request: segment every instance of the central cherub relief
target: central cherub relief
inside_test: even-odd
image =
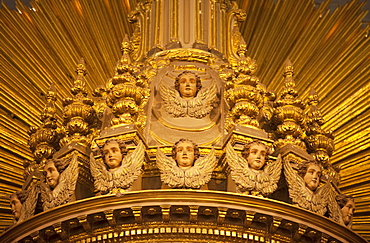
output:
[[[206,184],[211,178],[212,173],[217,164],[214,148],[207,156],[201,157],[198,146],[190,140],[186,139],[181,139],[172,146],[172,157],[166,156],[159,148],[157,151],[157,165],[161,173],[161,179],[165,185],[171,188],[191,188],[196,189]]]
[[[267,197],[277,189],[282,167],[281,156],[278,157],[276,161],[268,161],[270,148],[258,140],[254,140],[246,145],[245,146],[241,156],[235,151],[230,143],[227,144],[226,149],[226,156],[227,162],[230,166],[231,170],[231,176],[237,186],[238,192],[251,195]]]
[[[164,102],[165,111],[174,117],[189,117],[194,118],[201,119],[208,115],[217,105],[218,102],[216,85],[213,83],[209,88],[203,88],[201,81],[199,76],[193,72],[189,71],[184,71],[177,76],[175,80],[174,89],[162,84],[160,87],[160,95]]]
[[[140,175],[142,171],[141,167],[143,165],[145,153],[145,146],[141,141],[132,153],[127,154],[128,152],[124,142],[118,139],[108,139],[103,146],[99,147],[101,156],[98,156],[96,160],[92,154],[90,160],[90,168],[94,181],[94,188],[99,191],[99,194],[115,193],[129,188]]]

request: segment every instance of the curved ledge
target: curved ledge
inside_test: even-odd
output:
[[[224,210],[224,216],[219,211],[218,215],[224,217],[226,214],[227,210],[239,210],[242,212],[252,212],[270,217],[274,219],[270,224],[269,229],[275,228],[273,232],[282,225],[280,221],[285,220],[301,226],[302,225],[327,236],[327,238],[334,239],[338,242],[367,242],[363,238],[347,228],[327,218],[279,201],[263,198],[227,192],[194,190],[182,190],[170,189],[156,191],[152,190],[129,192],[117,195],[107,195],[89,198],[60,206],[48,211],[36,215],[10,228],[0,236],[0,242],[10,242],[19,241],[29,236],[34,232],[41,231],[56,224],[77,218],[78,217],[116,210],[139,208],[139,212],[142,207],[158,207],[167,208],[168,221],[172,221],[169,215],[169,208],[174,205],[184,207],[211,207]],[[135,226],[145,223],[145,219],[135,222]],[[238,228],[248,227],[252,227],[250,223],[247,227],[245,223]],[[215,226],[221,226],[223,222],[217,222]],[[193,224],[199,222],[193,220]]]

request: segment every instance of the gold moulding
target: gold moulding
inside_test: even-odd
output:
[[[336,242],[366,242],[364,239],[347,228],[327,218],[285,203],[263,198],[219,191],[183,190],[171,189],[167,190],[151,190],[119,193],[115,195],[98,196],[63,205],[33,217],[10,228],[6,233],[0,236],[0,242],[10,242],[19,241],[31,235],[38,235],[38,237],[46,237],[47,229],[55,228],[55,233],[49,231],[67,241],[69,232],[73,227],[63,227],[67,225],[76,224],[84,228],[84,232],[73,235],[75,239],[85,239],[91,237],[101,237],[102,233],[106,234],[119,233],[131,229],[137,232],[144,230],[159,230],[168,228],[169,233],[183,234],[187,232],[178,232],[179,228],[194,229],[193,234],[201,235],[205,234],[218,235],[213,233],[216,230],[223,230],[230,233],[230,238],[234,234],[236,239],[244,233],[276,239],[281,239],[281,242],[291,242],[290,238],[285,237],[277,228],[281,227],[298,226],[290,228],[304,228],[308,230],[290,229],[292,233],[299,236],[304,235],[308,238],[313,231],[318,239],[336,240]],[[181,227],[173,220],[174,214],[178,214],[181,210],[189,217],[181,221]],[[107,223],[105,229],[92,230],[94,222]],[[267,224],[265,229],[257,229],[252,222]],[[124,219],[132,215],[133,222],[124,223]],[[241,215],[238,223],[233,224],[237,214]],[[214,220],[205,223],[204,219],[213,216]],[[126,215],[121,215],[124,210]]]

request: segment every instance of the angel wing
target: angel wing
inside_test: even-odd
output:
[[[276,161],[273,161],[267,164],[266,165],[263,171],[260,175],[256,177],[256,187],[257,191],[260,191],[263,196],[267,196],[274,192],[278,187],[278,182],[280,178],[282,168],[281,155],[279,154]]]
[[[77,157],[78,156],[74,155],[71,161],[66,169],[60,174],[59,181],[58,185],[51,191],[49,187],[43,183],[42,190],[42,196],[44,201],[43,206],[44,211],[48,210],[60,205],[67,203],[72,200],[73,195],[75,190],[78,177],[78,162]]]
[[[185,187],[190,188],[199,188],[205,184],[208,183],[211,178],[212,173],[214,170],[217,164],[217,160],[216,158],[214,149],[212,149],[210,153],[206,156],[199,158],[195,161],[194,166],[189,169],[185,171]]]
[[[295,204],[302,208],[307,209],[314,212],[319,214],[324,215],[326,211],[326,205],[325,198],[322,198],[327,191],[326,185],[322,188],[317,190],[317,192],[315,193],[305,186],[304,180],[295,172],[291,166],[289,161],[284,161],[284,173],[288,183],[289,192],[289,196],[292,200],[293,204]]]
[[[92,153],[90,156],[90,168],[92,175],[94,179],[94,188],[104,193],[111,191],[115,188],[119,188],[126,189],[131,186],[134,181],[138,178],[141,173],[141,168],[143,164],[144,160],[145,152],[144,154],[145,148],[144,144],[140,141],[134,151],[123,158],[121,167],[117,171],[111,172],[108,171],[105,164],[103,163],[101,159],[95,159]]]
[[[138,178],[142,171],[142,166],[144,161],[145,151],[145,147],[142,141],[141,140],[133,152],[124,157],[122,161],[122,165],[117,171],[113,172],[113,187],[116,188],[121,188],[126,189],[132,185],[134,181]]]
[[[200,119],[204,117],[209,114],[216,105],[217,101],[218,102],[216,85],[214,84],[207,88],[202,88],[198,93],[196,97],[189,101],[188,102],[187,106],[188,108],[187,113],[189,117],[192,117]]]
[[[161,174],[161,178],[162,182],[169,186],[171,188],[180,188],[185,186],[185,175],[183,170],[177,166],[176,162],[173,158],[166,156],[159,148],[157,151],[156,157],[157,165],[160,170]]]
[[[94,179],[94,185],[95,189],[101,192],[106,192],[110,190],[110,188],[113,188],[113,174],[108,171],[105,165],[102,161],[101,159],[95,159],[93,153],[91,153],[90,156],[90,170],[92,175]]]
[[[235,151],[230,143],[229,142],[226,146],[226,159],[231,168],[231,176],[232,178],[235,182],[238,187],[242,191],[251,191],[255,189],[255,173],[250,170],[247,162],[246,159],[241,156]]]
[[[313,196],[312,200],[311,209],[310,210],[321,215],[324,215],[327,211],[328,201],[331,188],[331,185],[330,181],[323,186],[317,189],[315,194]]]
[[[160,85],[160,95],[164,102],[164,106],[166,111],[167,112],[175,117],[185,117],[187,113],[187,105],[188,107],[186,100],[182,99],[180,96],[179,92],[164,85]]]
[[[18,218],[18,223],[23,221],[29,218],[34,215],[35,210],[38,199],[38,196],[40,192],[39,182],[33,182],[29,188],[28,191],[27,199],[25,201],[22,205],[22,210],[19,220]]]
[[[338,194],[334,188],[333,185],[331,185],[328,191],[328,205],[329,217],[333,219],[334,221],[339,223],[343,225],[345,225],[344,221],[343,221],[341,209],[338,204],[336,200],[336,197]],[[329,182],[328,183],[329,185]]]

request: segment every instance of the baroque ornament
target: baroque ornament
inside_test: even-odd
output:
[[[101,159],[99,154],[96,159],[92,153],[90,159],[91,173],[94,179],[94,183],[95,189],[99,191],[103,194],[112,193],[116,193],[129,188],[132,184],[139,176],[142,172],[141,168],[144,162],[145,148],[144,144],[140,142],[132,153],[130,153],[122,159],[121,164],[118,169],[112,172],[107,169],[107,165]],[[121,153],[121,151],[118,152]],[[102,159],[105,160],[105,158]]]
[[[55,106],[56,96],[56,90],[53,84],[52,84],[47,94],[47,102],[44,108],[40,118],[41,118],[42,124],[38,127],[31,126],[28,133],[30,136],[28,143],[30,148],[33,153],[36,163],[42,166],[46,159],[51,158],[56,151],[59,147],[59,141],[61,136],[60,132],[57,128],[56,110]],[[33,165],[32,161],[31,163],[27,163],[28,166]]]
[[[283,75],[285,77],[284,88],[282,92],[278,98],[274,102],[275,111],[274,113],[273,120],[277,127],[276,136],[277,134],[278,139],[275,143],[276,148],[280,148],[287,144],[293,144],[303,149],[307,148],[305,144],[302,140],[304,120],[304,110],[306,105],[298,96],[298,92],[295,87],[295,83],[293,77],[294,73],[293,70],[293,66],[290,60],[287,60],[285,66],[285,71]]]
[[[12,91],[25,84],[30,97],[39,97],[50,81],[58,80],[58,93],[68,94],[67,82],[72,75],[64,69],[71,66],[76,53],[83,55],[91,70],[87,77],[84,59],[79,63],[70,98],[61,99],[63,104],[56,102],[54,89],[49,91],[40,126],[31,128],[30,144],[33,160],[29,158],[28,152],[18,144],[23,138],[22,131],[6,130],[5,158],[9,161],[9,168],[17,168],[18,159],[9,155],[19,151],[25,167],[23,190],[28,197],[12,197],[11,206],[16,224],[0,235],[0,242],[91,242],[103,240],[122,242],[144,242],[154,240],[160,242],[186,241],[239,242],[364,242],[362,238],[347,228],[354,222],[361,226],[363,219],[353,217],[354,201],[340,202],[339,173],[334,167],[352,142],[344,145],[333,162],[333,136],[326,128],[338,120],[334,128],[337,132],[353,115],[345,111],[347,118],[342,121],[336,111],[329,112],[330,124],[324,123],[316,94],[311,93],[306,105],[298,95],[311,81],[328,100],[336,93],[322,81],[330,78],[335,90],[347,90],[338,74],[357,73],[341,64],[347,59],[341,56],[339,67],[334,63],[334,53],[341,52],[331,40],[347,45],[356,33],[338,35],[347,18],[321,16],[325,7],[314,8],[305,1],[245,1],[243,7],[248,13],[238,8],[237,1],[188,1],[180,0],[144,1],[133,6],[134,1],[35,1],[33,11],[19,4],[17,13],[2,7],[5,43],[12,43],[9,48],[4,48],[6,79],[12,78],[8,91],[16,97],[24,96],[23,90],[17,94]],[[37,98],[30,109],[12,100],[4,92],[5,118],[9,128],[14,124],[30,124],[38,109]],[[292,62],[286,62],[284,88],[276,78],[281,62],[288,56],[295,60],[301,81],[296,87]],[[356,45],[346,48],[361,57],[348,63],[363,67],[363,41],[356,38]],[[292,18],[285,10],[297,7],[304,13],[290,25]],[[22,180],[11,172],[5,172],[15,178],[8,184],[20,186]],[[130,9],[129,21],[135,23],[132,29],[123,18]],[[55,120],[60,112],[64,119],[61,127]],[[362,90],[353,97],[363,101]],[[346,189],[351,176],[344,173]],[[327,112],[330,107],[325,102],[320,108]],[[314,57],[305,50],[323,54]],[[121,43],[121,56],[115,50]],[[88,94],[88,90],[93,90],[93,99]],[[363,197],[360,189],[355,197]],[[345,69],[340,72],[334,70],[338,67]],[[16,121],[16,117],[23,119],[23,123]],[[63,112],[56,111],[62,104]],[[305,161],[311,161],[304,170]],[[31,30],[25,34],[18,30]],[[61,58],[45,58],[54,55]]]
[[[147,79],[144,73],[140,73],[139,68],[132,63],[130,54],[132,50],[131,44],[126,36],[122,44],[122,56],[117,64],[114,77],[110,79],[108,87],[109,91],[107,98],[107,103],[115,117],[111,120],[111,125],[127,125],[134,124],[141,128],[143,128],[145,124],[145,117],[143,113],[143,109],[147,101],[149,95],[149,91],[147,87]]]
[[[86,67],[84,59],[81,59],[76,71],[77,75],[74,85],[71,89],[71,91],[74,96],[73,98],[66,98],[63,100],[64,112],[64,116],[63,114],[64,121],[65,137],[60,141],[60,145],[63,146],[69,143],[73,142],[82,143],[80,144],[90,145],[91,143],[93,131],[96,127],[94,125],[96,124],[97,118],[95,110],[93,108],[94,103],[91,99],[87,97],[86,82],[84,77],[86,74]]]
[[[225,97],[230,107],[229,117],[231,124],[238,124],[244,126],[251,126],[259,129],[259,123],[257,118],[263,105],[263,96],[264,94],[258,86],[259,84],[259,78],[255,76],[251,76],[256,72],[257,65],[255,61],[246,56],[246,45],[243,38],[237,51],[238,57],[237,65],[233,66],[235,74],[226,84],[226,88]],[[231,125],[227,126],[231,128]]]
[[[52,179],[56,181],[50,184],[49,179],[47,174],[44,174],[44,182],[41,183],[41,199],[43,202],[43,207],[44,211],[51,209],[55,207],[75,200],[73,196],[75,192],[78,175],[78,161],[77,156],[73,156],[69,163],[65,161],[60,161],[62,167],[67,167],[63,171],[52,161],[49,163],[53,163],[57,171],[57,177]]]
[[[182,168],[179,161],[183,158],[174,159],[165,155],[159,148],[157,151],[157,165],[161,172],[161,179],[165,184],[171,188],[191,188],[195,189],[199,188],[207,183],[211,178],[212,173],[216,166],[217,162],[214,149],[212,149],[208,155],[203,157],[197,158],[194,155],[194,149],[196,149],[195,145],[189,140],[181,139],[173,148],[176,152],[173,154],[181,153],[178,149],[179,146],[183,146],[182,142],[187,142],[187,146],[193,147],[185,155],[181,155],[191,160],[190,164],[186,167]],[[181,147],[181,152],[188,149]]]
[[[298,175],[294,170],[288,161],[284,161],[284,173],[288,183],[289,189],[289,195],[292,200],[293,204],[297,205],[302,208],[312,211],[321,215],[323,215],[327,212],[328,208],[330,191],[332,188],[329,182],[325,183],[325,185],[320,187],[319,186],[321,179],[321,170],[320,166],[316,163],[307,161],[302,175]]]
[[[183,117],[187,116],[195,118],[200,119],[204,117],[210,113],[212,109],[217,106],[218,99],[217,96],[217,90],[215,84],[214,84],[207,88],[199,88],[196,95],[188,98],[183,97],[182,92],[184,91],[177,91],[165,86],[166,85],[161,85],[160,92],[165,105],[165,109],[167,112],[175,117]],[[195,81],[197,78],[193,78],[196,83],[201,81]],[[191,89],[186,87],[183,89]],[[179,77],[183,75],[180,73]],[[180,81],[176,80],[176,82],[182,82]]]
[[[263,158],[263,165],[258,169],[252,169],[248,163],[247,159],[241,156],[235,151],[229,142],[226,146],[226,159],[231,168],[231,173],[232,178],[237,185],[240,192],[242,193],[266,197],[273,193],[278,187],[278,180],[279,182],[282,167],[281,156],[279,155],[276,161],[268,161]],[[262,155],[258,155],[258,160],[262,160],[262,157],[268,157],[264,154]],[[249,153],[257,153],[257,151],[252,151],[251,147]],[[250,142],[251,145],[252,147],[254,142]],[[262,145],[266,147],[266,145]]]

